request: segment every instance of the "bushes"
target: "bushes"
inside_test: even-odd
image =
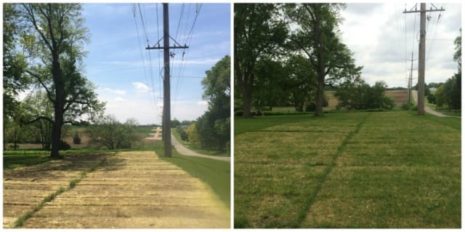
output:
[[[124,124],[119,122],[112,116],[104,116],[95,123],[90,129],[90,135],[92,142],[106,147],[109,149],[131,148],[135,142],[139,139],[136,133],[136,122],[133,120],[129,120]]]
[[[62,140],[60,140],[60,150],[67,150],[71,149],[71,146],[66,142]]]
[[[461,107],[461,74],[455,74],[454,76],[448,79],[445,83],[440,85],[437,89],[434,95],[435,96],[436,104],[439,108],[445,106],[449,109],[460,109]]]
[[[73,144],[81,144],[81,139],[78,132],[76,131],[75,130],[73,137]]]
[[[404,103],[403,105],[402,103],[401,109],[404,110],[416,110],[416,105],[415,105],[412,103]]]
[[[186,131],[184,130],[183,126],[179,125],[176,128],[177,131],[180,136],[181,140],[186,141],[188,141],[188,135]]]
[[[384,95],[384,92],[387,85],[383,82],[377,82],[372,87],[363,81],[358,82],[354,83],[351,82],[342,84],[339,89],[336,90],[335,96],[339,98],[339,103],[338,108],[357,109],[379,109],[377,110],[391,109],[394,107],[394,103],[392,99]]]

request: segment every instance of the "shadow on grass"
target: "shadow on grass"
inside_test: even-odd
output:
[[[169,158],[163,156],[164,151],[162,146],[157,146],[155,150],[156,152],[162,160],[172,163],[181,168],[192,176],[198,178],[209,186],[218,197],[225,205],[226,207],[230,208],[230,163],[228,162],[221,161],[198,157],[184,156],[177,153],[175,149],[173,149],[173,156]]]
[[[31,155],[21,155],[23,156],[15,155],[4,155],[3,159],[4,165],[4,169],[12,169],[17,167],[34,165],[37,164],[43,163],[51,160],[49,156],[46,154],[35,154]]]

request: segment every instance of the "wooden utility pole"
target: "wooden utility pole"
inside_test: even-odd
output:
[[[413,53],[412,51],[411,58],[411,63],[410,72],[408,80],[408,102],[410,105],[412,101],[411,100],[411,94],[413,73]]]
[[[172,46],[170,46],[170,39],[171,37],[169,33],[169,8],[168,3],[163,3],[163,46],[159,45],[160,39],[155,46],[147,46],[146,49],[163,49],[164,53],[164,69],[163,90],[164,94],[162,122],[162,138],[164,142],[164,152],[166,157],[172,157],[171,132],[171,120],[170,113],[171,109],[170,94],[170,49],[189,48],[185,45],[183,46],[179,45],[174,39],[172,40],[176,43]]]
[[[425,47],[426,39],[425,41],[426,35],[426,12],[445,11],[442,7],[439,9],[432,4],[431,5],[430,9],[426,10],[426,3],[420,3],[420,10],[417,10],[416,5],[414,10],[412,9],[408,11],[405,9],[403,13],[420,13],[420,39],[419,43],[418,74],[417,105],[417,113],[420,115],[424,115],[425,112],[424,107],[424,100],[425,78]]]

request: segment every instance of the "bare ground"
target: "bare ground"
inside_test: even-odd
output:
[[[75,188],[60,195],[54,200],[46,205],[24,224],[24,227],[33,228],[179,228],[224,228],[229,227],[229,211],[203,182],[191,176],[181,169],[174,165],[159,159],[154,152],[122,152],[108,158],[104,165],[88,175]],[[21,199],[30,198],[30,194],[25,193]]]

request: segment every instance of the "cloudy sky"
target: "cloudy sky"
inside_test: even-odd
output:
[[[340,27],[343,40],[353,52],[358,65],[364,66],[362,77],[371,84],[377,81],[385,81],[389,87],[406,87],[408,74],[410,67],[410,57],[413,50],[414,62],[413,84],[416,84],[418,60],[419,14],[403,14],[404,9],[409,10],[416,5],[412,3],[393,3],[375,4],[351,3],[340,13],[344,20]],[[454,74],[457,70],[457,63],[453,61],[454,47],[454,39],[459,35],[461,26],[461,4],[446,4],[434,3],[438,7],[445,7],[439,18],[439,12],[428,13],[426,43],[426,82],[443,82]],[[431,4],[427,4],[428,9]]]
[[[133,4],[83,4],[83,15],[85,19],[85,24],[90,33],[90,42],[87,46],[87,55],[84,61],[84,71],[88,79],[96,85],[99,98],[106,102],[106,113],[114,115],[118,120],[124,121],[130,118],[135,118],[140,124],[160,123],[162,106],[162,73],[163,55],[161,50],[154,50],[148,51],[144,49],[148,42],[153,46],[162,36],[162,4],[140,4],[140,9]],[[186,43],[187,37],[193,24],[196,12],[199,12],[189,44],[191,48],[184,50],[174,50],[175,54],[172,60],[171,79],[172,118],[182,120],[192,120],[202,115],[207,108],[207,104],[202,98],[202,89],[201,82],[206,72],[219,60],[230,53],[230,4],[174,4],[170,4],[170,35],[182,44]],[[142,12],[142,20],[139,12]]]

